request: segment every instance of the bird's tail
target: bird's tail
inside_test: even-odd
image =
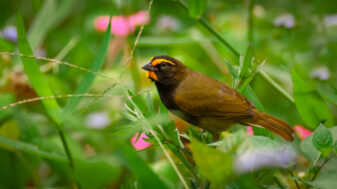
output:
[[[263,112],[257,109],[254,109],[254,115],[253,119],[248,120],[248,123],[246,123],[247,125],[258,126],[262,126],[262,127],[267,129],[280,136],[286,140],[291,141],[293,141],[293,134],[294,132],[292,128],[284,121],[278,118]]]

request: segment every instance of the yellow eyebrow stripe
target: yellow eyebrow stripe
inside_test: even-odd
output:
[[[161,63],[162,62],[166,62],[170,64],[174,65],[176,64],[171,61],[166,59],[156,59],[154,60],[153,60],[151,64],[153,65],[151,66],[155,66]]]

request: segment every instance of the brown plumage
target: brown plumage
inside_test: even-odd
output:
[[[159,94],[162,102],[172,113],[184,120],[194,125],[207,130],[218,135],[222,131],[229,129],[233,123],[239,123],[243,125],[261,126],[267,129],[289,141],[293,141],[293,131],[287,123],[280,119],[263,112],[255,108],[255,106],[242,95],[227,85],[205,75],[201,73],[193,71],[174,58],[166,56],[158,56],[151,58],[150,62],[143,67],[148,73],[148,77],[155,82]]]

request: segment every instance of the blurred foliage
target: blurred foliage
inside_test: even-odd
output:
[[[130,19],[141,11],[148,10],[150,0],[103,0],[99,1],[59,0],[15,0],[11,1],[0,1],[0,123],[0,188],[230,188],[334,188],[337,183],[337,129],[336,125],[337,106],[337,9],[335,0],[280,0],[276,1],[258,0],[233,0],[227,1],[205,0],[178,0],[166,1],[154,0],[149,14],[150,22],[145,25],[137,44],[133,46],[141,27],[128,25],[129,32],[123,36],[110,34],[109,30],[99,31],[95,24],[100,16],[117,16],[125,20]],[[194,70],[204,73],[237,89],[260,109],[283,119],[290,124],[309,129],[313,134],[305,138],[296,133],[294,142],[286,142],[270,132],[260,128],[253,128],[254,136],[247,136],[245,127],[236,125],[221,135],[219,140],[214,140],[210,133],[173,120],[160,100],[154,86],[141,68],[151,57],[162,54],[175,57]],[[130,141],[132,137],[153,145],[137,152]],[[51,58],[77,66],[73,67],[50,60],[28,57],[32,55]],[[69,97],[67,94],[98,93],[97,97]],[[33,101],[34,97],[61,96],[63,97]],[[33,102],[6,106],[12,103],[27,99]],[[148,138],[139,138],[144,131]],[[111,23],[111,27],[122,27],[115,23]],[[24,56],[10,55],[19,52]]]

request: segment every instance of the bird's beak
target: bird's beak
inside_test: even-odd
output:
[[[149,71],[154,71],[154,67],[151,65],[151,61],[149,62],[142,67],[142,69]]]

